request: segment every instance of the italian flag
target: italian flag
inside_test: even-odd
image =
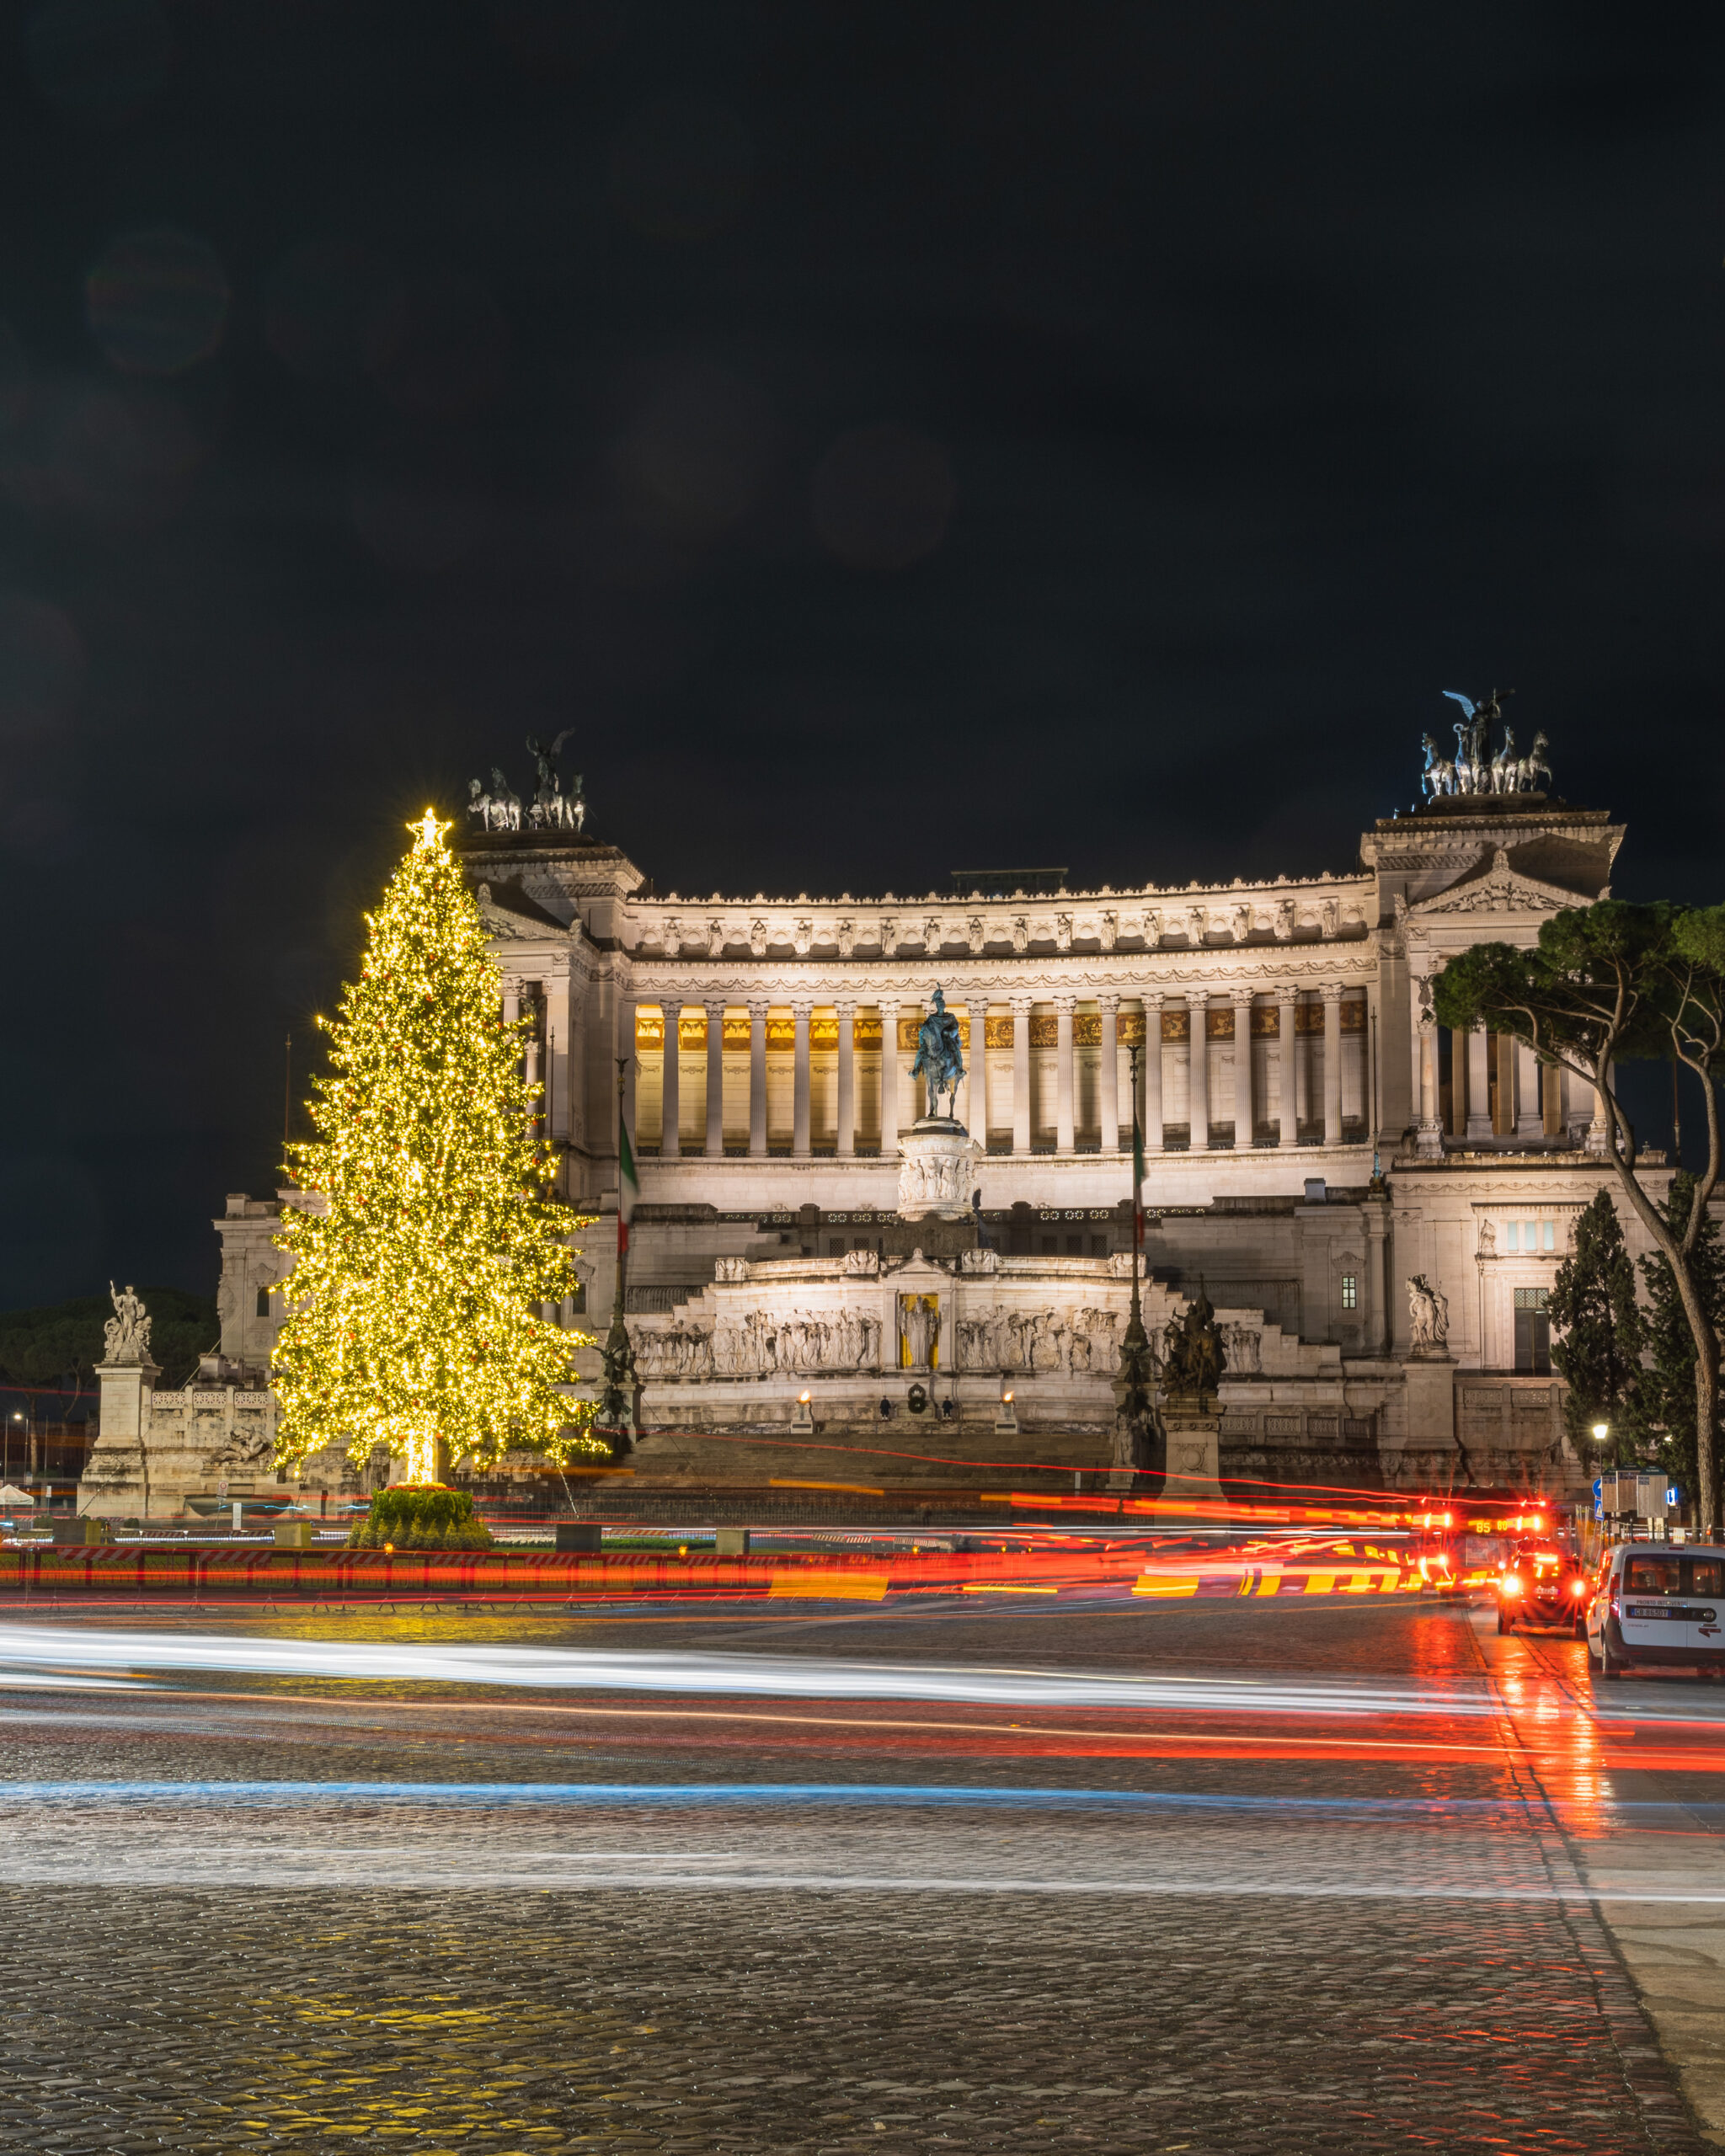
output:
[[[617,1247],[619,1258],[626,1257],[628,1246],[629,1226],[639,1193],[638,1173],[627,1128],[620,1115],[619,1119],[619,1185],[617,1220]]]

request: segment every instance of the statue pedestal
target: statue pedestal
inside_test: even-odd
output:
[[[99,1385],[99,1433],[102,1438],[136,1444],[147,1435],[150,1398],[161,1370],[150,1360],[142,1359],[132,1363],[97,1364],[95,1372]]]
[[[85,1465],[77,1500],[78,1511],[87,1515],[99,1503],[104,1516],[147,1515],[149,1507],[151,1419],[154,1386],[161,1370],[144,1357],[136,1361],[99,1364],[95,1369],[100,1392],[98,1435]]]
[[[1405,1443],[1412,1447],[1450,1449],[1455,1448],[1455,1376],[1456,1365],[1445,1351],[1427,1351],[1413,1353],[1402,1364],[1405,1408]]]
[[[1162,1417],[1167,1442],[1166,1478],[1162,1496],[1173,1508],[1186,1501],[1220,1502],[1224,1495],[1220,1484],[1220,1443],[1221,1420],[1210,1396],[1176,1396],[1167,1401]]]
[[[931,1217],[954,1221],[970,1216],[977,1150],[965,1127],[953,1118],[923,1117],[900,1139],[900,1162],[897,1211],[902,1219],[911,1220]]]

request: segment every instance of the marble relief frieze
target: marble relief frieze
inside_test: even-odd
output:
[[[973,1252],[953,1272],[868,1251],[831,1259],[720,1260],[718,1278],[676,1311],[633,1316],[628,1326],[644,1383],[742,1383],[776,1378],[845,1380],[903,1369],[949,1369],[958,1374],[1104,1383],[1117,1370],[1130,1300],[1130,1256],[1093,1259],[1012,1258],[991,1251]],[[1259,1310],[1219,1310],[1229,1379],[1238,1384],[1267,1376],[1316,1377],[1332,1353],[1287,1335]],[[1185,1299],[1169,1286],[1141,1283],[1146,1324],[1154,1338],[1186,1309]]]

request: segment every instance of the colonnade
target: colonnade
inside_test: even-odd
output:
[[[1419,1124],[1424,1151],[1436,1150],[1445,1135],[1468,1145],[1488,1146],[1508,1139],[1523,1145],[1562,1135],[1577,1119],[1570,1104],[1574,1082],[1557,1065],[1541,1065],[1530,1045],[1508,1034],[1490,1033],[1484,1026],[1450,1033],[1450,1099],[1444,1102],[1439,1029],[1429,1017],[1418,1027],[1419,1065]],[[1595,1128],[1603,1127],[1603,1109],[1595,1097],[1590,1106],[1590,1120]]]
[[[1214,1002],[1202,994],[1012,995],[996,1000],[1012,1014],[1011,1152],[1047,1151],[1067,1156],[1079,1150],[1079,1059],[1076,1038],[1081,1019],[1097,1043],[1093,1124],[1105,1151],[1130,1140],[1130,1103],[1121,1102],[1122,1002],[1136,1004],[1130,1030],[1150,1049],[1139,1060],[1139,1112],[1148,1151],[1167,1150],[1172,1128],[1164,1113],[1164,1054],[1185,1080],[1188,1150],[1252,1146],[1263,1128],[1284,1148],[1300,1142],[1296,990],[1286,985],[1265,996],[1242,988]],[[769,1144],[768,1016],[788,1010],[792,1022],[791,1156],[814,1154],[811,1030],[817,1011],[837,1021],[832,1128],[818,1149],[846,1158],[874,1148],[859,1136],[857,1020],[879,1011],[879,1150],[895,1154],[899,1135],[924,1107],[921,1080],[911,1081],[899,1044],[900,1006],[849,1000],[758,998],[665,1003],[660,1158],[697,1151],[715,1160],[726,1154],[724,1019],[740,1009],[747,1011],[747,1155],[762,1157],[783,1147]],[[1343,1143],[1343,984],[1316,991],[1322,1011],[1321,1142],[1330,1147]],[[991,1098],[996,1076],[985,1047],[988,1003],[971,1003],[968,1121],[975,1136],[1007,1150],[1005,1105]],[[683,1065],[679,1021],[686,1007],[705,1013],[705,1118],[702,1144],[686,1144],[681,1128]],[[1051,1008],[1054,1023],[1053,1130],[1033,1129],[1033,1014],[1045,1019]],[[1209,1043],[1232,1034],[1232,1099],[1212,1101]],[[1253,1072],[1254,1016],[1257,1038],[1280,1043],[1274,1098],[1260,1098]],[[618,1040],[634,1043],[638,1006],[625,998],[617,1005]],[[1306,1102],[1310,1141],[1319,1138],[1318,1100]],[[1359,1104],[1370,1123],[1362,1043]]]

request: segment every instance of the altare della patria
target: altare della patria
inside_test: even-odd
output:
[[[528,744],[537,781],[525,801],[499,767],[470,787],[462,852],[559,1164],[560,1194],[599,1221],[585,1234],[566,1323],[602,1335],[615,1301],[619,1112],[631,1131],[641,1180],[625,1285],[633,1476],[733,1483],[841,1476],[845,1453],[891,1454],[895,1476],[1001,1481],[1015,1460],[1059,1463],[1082,1479],[1167,1465],[1200,1492],[1222,1479],[1411,1488],[1580,1484],[1564,1434],[1545,1305],[1578,1217],[1607,1177],[1594,1095],[1507,1037],[1446,1034],[1434,1022],[1431,984],[1450,958],[1479,941],[1531,943],[1551,914],[1606,895],[1624,828],[1556,794],[1543,732],[1519,755],[1495,694],[1478,702],[1454,692],[1453,756],[1427,734],[1418,804],[1374,823],[1346,875],[1072,889],[1062,867],[953,868],[929,892],[821,898],[658,894],[633,859],[590,828],[582,780],[558,768],[567,735]],[[142,1499],[274,1485],[270,1366],[284,1261],[273,1240],[287,1193],[230,1196],[220,1219],[222,1347],[182,1391],[157,1390],[145,1340],[103,1365],[102,1435],[84,1485],[88,1509],[134,1513]],[[1168,1372],[1198,1311],[1215,1364],[1178,1415]],[[1157,1375],[1151,1419],[1130,1417],[1134,1278]],[[306,1464],[305,1491],[355,1486],[334,1449]],[[1142,1251],[1135,1255],[1134,1122],[1144,1156]],[[600,1355],[581,1351],[581,1390],[597,1391]]]

